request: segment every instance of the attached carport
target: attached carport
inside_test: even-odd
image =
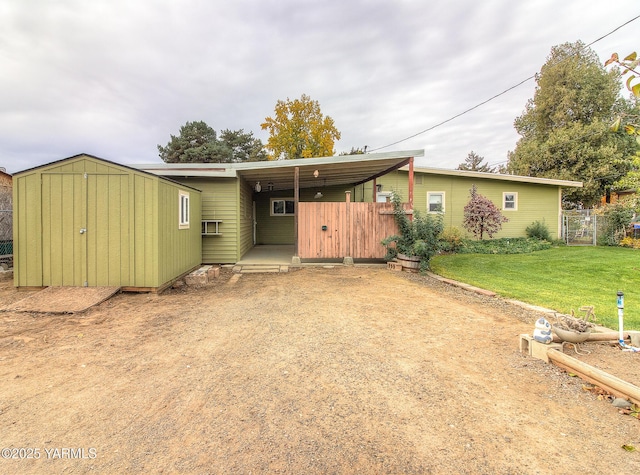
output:
[[[216,163],[148,164],[136,166],[146,171],[182,181],[203,190],[204,195],[214,195],[216,186],[224,180],[233,177],[237,178],[235,229],[229,229],[230,218],[220,225],[226,240],[230,233],[235,233],[236,262],[261,240],[256,238],[256,204],[263,204],[273,197],[290,196],[293,202],[291,213],[287,213],[286,219],[274,220],[267,226],[270,230],[294,220],[287,235],[292,237],[294,263],[303,258],[335,258],[339,253],[341,258],[362,257],[349,255],[350,232],[337,239],[337,232],[346,231],[347,219],[358,219],[344,215],[355,207],[345,204],[355,199],[347,191],[356,189],[361,184],[373,181],[374,203],[365,203],[370,209],[375,207],[376,179],[402,167],[408,167],[410,173],[408,194],[405,198],[409,208],[413,208],[413,159],[425,155],[422,149],[396,152],[338,156],[289,160],[220,164]],[[306,220],[325,212],[320,207],[335,218],[333,224],[312,223],[313,230],[306,226]],[[312,246],[311,255],[300,255],[302,239]],[[334,195],[326,194],[319,199],[314,199],[318,194],[316,190],[334,190]],[[358,222],[361,237],[365,235],[369,223]],[[247,211],[253,204],[253,216],[246,218]],[[215,241],[205,237],[212,243],[222,245],[222,239]],[[287,244],[283,242],[263,242],[263,244]],[[367,257],[374,257],[367,247]],[[328,232],[320,232],[326,226]]]

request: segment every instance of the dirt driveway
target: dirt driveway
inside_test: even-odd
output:
[[[307,268],[286,274],[248,274],[231,284],[229,272],[205,288],[169,291],[161,295],[121,294],[81,315],[63,316],[0,313],[0,448],[28,450],[3,450],[2,456],[40,455],[38,459],[0,458],[0,473],[287,473],[291,474],[370,473],[548,474],[637,473],[640,469],[640,452],[625,452],[623,444],[640,447],[640,422],[583,389],[583,382],[552,366],[518,353],[518,334],[532,332],[534,315],[495,299],[479,297],[424,278],[378,269],[336,267],[331,269]],[[0,297],[5,303],[22,297],[6,282],[0,283]]]

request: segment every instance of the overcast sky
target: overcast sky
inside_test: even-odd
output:
[[[159,162],[157,144],[165,145],[185,122],[202,120],[215,129],[245,129],[266,142],[268,135],[259,128],[265,117],[272,115],[277,100],[308,95],[319,102],[323,113],[333,118],[343,137],[336,144],[336,154],[358,146],[379,151],[425,149],[420,165],[454,169],[473,150],[491,164],[504,163],[518,138],[512,124],[533,94],[536,83],[532,80],[465,115],[418,136],[387,147],[450,118],[511,87],[539,71],[554,45],[581,40],[587,45],[640,14],[638,0],[595,1],[573,0],[488,0],[392,1],[336,0],[315,1],[295,0],[3,0],[0,4],[0,166],[12,173],[84,152],[124,164]],[[624,55],[640,48],[640,18],[591,46],[603,62],[614,52]]]

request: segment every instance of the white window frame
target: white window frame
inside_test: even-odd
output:
[[[190,196],[189,192],[179,190],[179,204],[178,208],[179,212],[179,219],[178,221],[179,229],[189,229],[190,225]]]
[[[516,192],[503,192],[502,207],[503,211],[517,211],[518,209],[518,193]],[[513,200],[507,201],[507,196],[513,196]],[[509,207],[508,208],[507,203],[513,204],[514,205]]]
[[[385,191],[381,191],[376,193],[376,202],[381,203],[386,203],[391,202],[393,193],[392,191],[383,192]]]
[[[293,216],[295,213],[295,202],[294,198],[270,198],[270,216],[275,216],[279,217],[286,216]],[[276,213],[274,210],[274,202],[283,202],[283,207],[284,213]],[[287,210],[287,203],[288,201],[293,203],[293,211],[288,213]]]
[[[445,213],[445,192],[443,191],[434,191],[430,192],[427,192],[427,212],[433,214],[440,214]],[[431,211],[430,206],[430,197],[435,196],[440,194],[441,198],[441,210],[437,211]]]

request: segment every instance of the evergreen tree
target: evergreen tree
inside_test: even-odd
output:
[[[482,162],[484,161],[484,157],[480,156],[473,151],[471,151],[466,158],[464,163],[459,164],[457,168],[459,170],[473,171],[484,172],[494,172],[495,170],[487,164]]]
[[[584,188],[565,189],[563,198],[568,202],[588,207],[596,203],[609,187],[629,170],[633,149],[630,138],[608,133],[612,118],[624,105],[624,100],[619,96],[620,84],[616,74],[607,72],[592,50],[578,42],[565,44],[552,48],[551,55],[537,76],[537,86],[533,98],[528,101],[524,113],[514,121],[515,128],[521,136],[514,151],[509,153],[508,171],[512,174],[581,181]]]
[[[226,130],[222,131],[219,139],[214,129],[202,121],[188,122],[180,128],[180,132],[178,136],[171,135],[171,139],[165,147],[158,145],[159,157],[167,163],[225,163],[263,160],[267,158],[262,142],[253,136],[251,132],[245,133],[243,129],[236,131]]]

